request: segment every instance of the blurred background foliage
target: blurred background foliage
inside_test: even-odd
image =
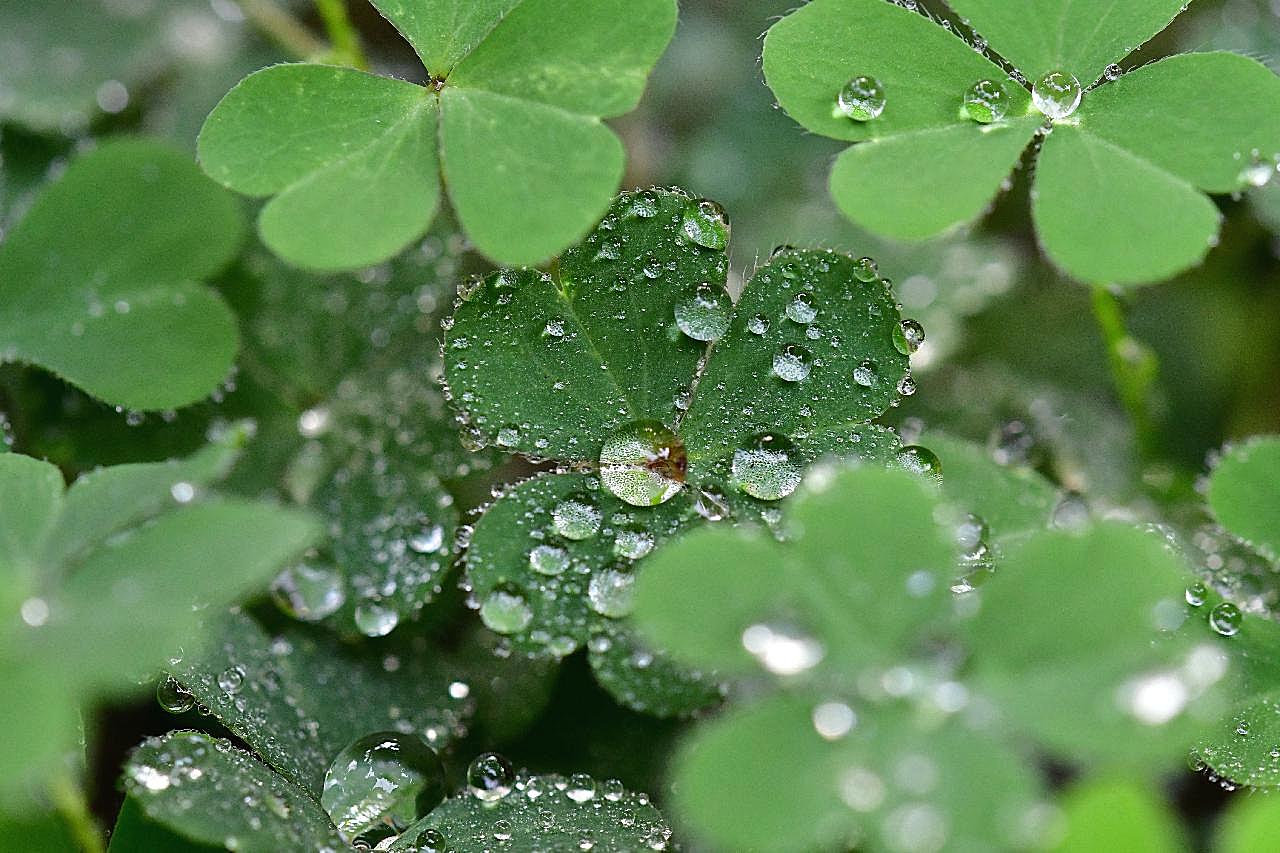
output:
[[[1201,269],[1135,292],[1125,303],[1131,333],[1157,354],[1160,372],[1151,392],[1153,440],[1139,444],[1115,395],[1087,290],[1058,276],[1039,255],[1029,223],[1025,170],[975,230],[923,245],[890,245],[859,232],[839,215],[826,190],[827,174],[842,143],[807,135],[776,107],[760,73],[760,36],[795,0],[685,0],[675,40],[659,65],[639,110],[614,123],[629,151],[628,186],[675,185],[722,203],[733,223],[731,284],[737,288],[778,244],[827,247],[875,257],[929,337],[913,360],[920,391],[890,415],[908,441],[928,428],[967,437],[1038,467],[1103,513],[1121,510],[1133,518],[1175,513],[1195,500],[1194,485],[1214,449],[1251,433],[1280,432],[1280,181],[1240,198],[1219,200],[1228,218],[1221,243]],[[389,358],[427,378],[437,369],[438,319],[461,275],[485,270],[442,218],[413,260],[348,276],[318,276],[286,269],[255,244],[216,283],[240,315],[243,348],[239,369],[212,399],[180,411],[146,417],[105,407],[43,372],[13,364],[0,367],[0,438],[20,452],[50,459],[70,475],[101,465],[161,459],[193,452],[213,425],[248,417],[257,421],[258,437],[233,475],[230,488],[253,497],[286,495],[308,440],[305,414],[329,399],[361,396],[349,383],[368,340],[386,347],[388,316],[398,316],[418,338],[403,355],[391,345]],[[263,35],[234,0],[8,0],[0,15],[0,235],[21,217],[36,192],[65,169],[68,157],[116,134],[148,134],[191,151],[202,119],[226,90],[248,71],[292,57]],[[574,769],[623,779],[631,789],[661,791],[666,750],[683,726],[619,709],[592,680],[582,653],[561,669],[548,696],[502,696],[473,729],[459,756],[497,747],[533,771]],[[1199,0],[1176,24],[1127,62],[1135,65],[1177,50],[1220,48],[1243,51],[1280,71],[1280,4],[1273,0]],[[121,800],[115,781],[125,753],[145,735],[167,731],[175,721],[142,695],[86,720],[95,813],[109,825]],[[349,4],[375,65],[419,83],[422,71],[412,52],[367,3]],[[1227,795],[1198,774],[1171,779],[1170,795],[1198,838]],[[440,472],[456,506],[465,512],[487,499],[489,487],[515,470],[490,470],[486,459]],[[445,582],[447,606],[432,609],[429,636],[449,636],[449,624],[471,624],[451,581]],[[299,18],[320,31],[309,2],[293,0]]]

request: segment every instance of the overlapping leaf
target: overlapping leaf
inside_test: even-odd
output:
[[[234,199],[207,180],[178,152],[155,142],[117,140],[78,160],[37,201],[0,248],[0,360],[29,362],[46,368],[108,403],[141,410],[161,410],[189,404],[209,394],[228,375],[238,344],[234,318],[220,296],[198,283],[228,263],[238,248],[243,223]]]
[[[261,212],[260,229],[266,243],[289,262],[312,268],[353,268],[388,259],[424,232],[438,209],[444,183],[463,228],[484,253],[509,264],[541,262],[582,234],[603,211],[622,174],[624,155],[620,141],[600,120],[633,110],[649,72],[674,31],[676,6],[673,0],[570,2],[563,0],[500,0],[478,4],[465,0],[380,0],[374,4],[417,50],[431,80],[425,87],[349,69],[314,65],[276,65],[251,75],[233,89],[211,115],[200,136],[200,161],[211,176],[238,192],[272,199]]]
[[[1120,76],[1116,64],[1170,21],[1184,5],[1175,0],[1138,4],[1099,0],[1084,4],[1050,0],[1012,6],[993,0],[959,0],[953,5],[990,47],[1021,72],[1010,76],[962,40],[915,11],[881,0],[815,0],[778,22],[767,35],[764,56],[765,74],[781,105],[809,131],[857,143],[836,160],[830,190],[846,215],[869,230],[895,238],[922,239],[976,218],[988,206],[1036,133],[1043,136],[1033,191],[1033,212],[1041,244],[1052,261],[1074,278],[1090,283],[1132,284],[1166,278],[1199,262],[1217,239],[1221,216],[1204,193],[1233,193],[1252,183],[1251,171],[1272,164],[1280,149],[1280,110],[1258,107],[1280,103],[1280,79],[1263,65],[1234,53],[1179,55]],[[1040,111],[1027,88],[1048,72],[1066,72],[1084,86],[1102,78],[1076,109]],[[886,98],[882,116],[866,122],[853,121],[834,108],[840,88],[859,75],[879,80]],[[985,125],[971,119],[963,105],[966,92],[982,79],[1004,87],[1003,114]]]

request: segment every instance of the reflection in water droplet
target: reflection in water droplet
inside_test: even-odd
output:
[[[799,292],[787,304],[785,310],[786,316],[791,320],[797,323],[804,324],[812,323],[816,319],[817,311],[812,294],[807,292]]]
[[[879,275],[879,269],[878,264],[873,258],[864,256],[858,259],[855,263],[853,274],[861,283],[868,283],[876,281]]]
[[[674,315],[677,326],[686,335],[694,340],[706,342],[717,340],[723,336],[729,328],[732,303],[728,295],[723,289],[704,284],[699,286],[693,296],[677,304],[674,309]]]
[[[553,526],[556,532],[565,538],[573,540],[584,540],[595,536],[601,526],[602,512],[586,496],[573,496],[557,504],[552,513]]]
[[[271,589],[273,599],[278,607],[289,616],[302,621],[318,621],[332,614],[342,606],[346,599],[341,576],[335,568],[303,563],[285,570],[273,582]]]
[[[875,386],[877,381],[877,366],[875,362],[869,359],[861,361],[852,373],[855,383],[863,387],[870,388]]]
[[[1121,77],[1123,73],[1121,67],[1115,63],[1107,65],[1104,71],[1104,76],[1107,81],[1113,82]]]
[[[755,314],[747,320],[747,328],[752,334],[763,335],[767,333],[771,325],[769,320],[764,314]]]
[[[634,607],[635,589],[635,579],[632,573],[619,568],[603,570],[592,577],[588,589],[588,599],[593,611],[610,618],[621,618],[629,614]]]
[[[904,376],[897,382],[896,387],[897,393],[903,397],[909,397],[915,394],[917,386],[912,376],[908,374]]]
[[[358,630],[364,635],[370,637],[379,637],[387,635],[399,624],[399,613],[393,608],[381,602],[374,600],[366,600],[356,606],[354,614],[354,621]]]
[[[565,793],[568,798],[577,803],[584,803],[594,799],[597,789],[596,782],[591,776],[581,773],[577,773],[570,776]]]
[[[941,482],[942,476],[942,464],[938,457],[930,449],[920,446],[912,445],[901,448],[897,453],[896,458],[899,466],[906,470],[936,482]]]
[[[1051,120],[1060,120],[1070,117],[1080,105],[1083,93],[1082,88],[1076,76],[1064,71],[1050,71],[1034,84],[1032,95],[1035,108]]]
[[[789,345],[774,355],[772,365],[774,374],[787,382],[800,382],[809,376],[813,365],[813,358],[811,353],[805,348],[795,345]]]
[[[619,427],[605,440],[599,459],[600,480],[610,492],[627,503],[637,506],[655,506],[672,498],[683,486],[687,468],[687,457],[684,446],[678,436],[659,421],[635,421]],[[600,524],[597,510],[596,529]],[[581,535],[568,538],[586,538]]]
[[[1209,612],[1209,623],[1214,631],[1223,636],[1233,636],[1239,632],[1243,619],[1242,613],[1237,606],[1229,602],[1224,602],[1217,605]]]
[[[325,775],[320,803],[341,832],[348,837],[354,837],[387,819],[406,825],[423,816],[441,802],[445,796],[443,768],[437,754],[414,735],[391,732],[379,732],[360,738],[337,754]]]
[[[795,446],[783,436],[772,434],[762,434],[751,439],[742,447],[735,451],[731,464],[732,484],[739,490],[753,497],[763,500],[778,500],[793,493],[801,481],[802,471]]]
[[[613,549],[615,555],[632,560],[640,559],[652,551],[655,543],[654,537],[647,531],[637,528],[625,528],[617,531]]]
[[[514,634],[526,628],[532,620],[534,613],[524,597],[514,590],[500,587],[489,594],[481,605],[480,612],[481,619],[487,627],[499,634]]]
[[[857,76],[850,80],[838,93],[836,103],[837,114],[859,122],[866,122],[878,118],[884,111],[886,104],[885,89],[878,79],[870,76]]]
[[[225,693],[230,695],[234,695],[240,691],[244,682],[244,674],[242,670],[237,667],[230,667],[222,672],[218,677],[217,682],[220,689]]]
[[[1207,589],[1205,584],[1196,580],[1185,589],[1185,600],[1189,605],[1197,607],[1202,606],[1205,602],[1207,595]]]
[[[702,247],[714,250],[724,250],[729,242],[730,226],[727,215],[722,207],[714,201],[703,199],[686,206],[681,227],[682,232],[689,240]]]
[[[480,755],[471,762],[467,771],[467,788],[473,796],[485,802],[493,802],[501,799],[510,793],[516,775],[513,766],[505,757],[493,752],[488,752]]]
[[[1009,95],[1001,83],[991,80],[981,80],[976,83],[965,93],[963,104],[965,112],[972,120],[981,124],[990,124],[1001,120],[1006,116],[1009,100]]]
[[[170,676],[167,676],[157,684],[156,697],[158,704],[166,711],[173,714],[180,714],[192,709],[195,704],[195,696],[175,679]]]
[[[901,321],[893,330],[893,343],[898,352],[908,356],[916,352],[925,340],[925,331],[918,321],[908,318]]]
[[[529,556],[530,567],[539,574],[554,576],[562,573],[568,568],[570,560],[568,554],[563,548],[546,544],[540,544],[531,549]]]

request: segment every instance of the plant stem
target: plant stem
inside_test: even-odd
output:
[[[328,52],[328,46],[292,15],[273,0],[238,0],[238,4],[248,20],[262,32],[297,59],[309,60]]]
[[[68,774],[63,773],[53,780],[50,786],[50,795],[58,812],[65,822],[83,853],[105,853],[105,847],[100,830],[90,812],[81,790]]]
[[[1133,425],[1138,446],[1144,458],[1151,458],[1156,449],[1155,427],[1151,409],[1151,392],[1158,373],[1158,362],[1155,353],[1147,346],[1132,336],[1127,328],[1120,300],[1114,292],[1105,286],[1095,285],[1092,289],[1092,309],[1106,347],[1109,364],[1115,389]]]
[[[368,63],[362,48],[358,32],[349,17],[346,0],[315,0],[315,4],[322,20],[332,45],[331,56],[336,62],[361,70],[368,70]]]

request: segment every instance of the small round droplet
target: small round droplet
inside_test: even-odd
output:
[[[860,362],[858,366],[854,368],[853,375],[853,379],[857,385],[867,388],[875,387],[877,380],[877,366],[875,362],[868,359]]]
[[[634,421],[619,427],[605,441],[599,458],[600,480],[610,492],[629,504],[637,506],[655,506],[672,498],[683,486],[687,468],[687,457],[683,443],[676,434],[658,421]]]
[[[1223,636],[1231,637],[1239,632],[1243,619],[1242,613],[1237,606],[1229,602],[1224,602],[1217,605],[1209,612],[1209,623],[1213,630]]]
[[[601,525],[602,513],[586,496],[576,496],[563,500],[553,509],[552,516],[553,527],[557,533],[565,538],[573,540],[584,540],[595,536]]]
[[[287,569],[277,576],[271,587],[273,600],[284,613],[298,620],[312,622],[321,620],[335,612],[342,606],[346,597],[341,576],[335,568],[303,563]]]
[[[806,349],[797,345],[788,345],[774,355],[772,367],[775,375],[788,382],[799,382],[809,377],[813,364],[813,358],[811,353]]]
[[[496,753],[488,752],[480,755],[471,762],[467,771],[467,785],[471,795],[484,802],[493,802],[501,799],[511,792],[516,775],[514,768],[506,758]]]
[[[732,304],[728,294],[722,289],[705,284],[699,286],[694,295],[676,305],[674,313],[676,323],[681,332],[694,340],[707,342],[719,340],[729,329]]]
[[[1051,120],[1060,120],[1070,117],[1080,105],[1084,93],[1077,78],[1068,72],[1062,71],[1051,71],[1039,79],[1033,87],[1032,96],[1034,107]]]
[[[480,616],[485,625],[498,634],[514,634],[520,632],[532,622],[533,611],[523,596],[513,590],[500,587],[491,592],[485,599],[480,608]]]
[[[974,121],[981,124],[990,124],[1002,120],[1007,113],[1010,98],[1004,86],[996,81],[986,79],[977,82],[965,93],[963,103],[965,113]]]
[[[692,242],[705,248],[719,251],[726,248],[729,240],[730,228],[728,217],[721,205],[711,200],[703,199],[688,205],[684,211],[681,231]]]
[[[1266,187],[1276,175],[1280,165],[1277,161],[1267,159],[1262,157],[1255,151],[1248,162],[1242,170],[1240,176],[1241,183],[1256,188]]]
[[[763,335],[767,333],[771,325],[769,320],[764,314],[755,314],[747,320],[747,328],[752,334]]]
[[[925,331],[919,322],[913,319],[904,319],[895,327],[893,335],[893,342],[896,349],[903,355],[910,355],[916,352],[925,340]]]
[[[173,714],[185,713],[193,708],[196,702],[194,695],[179,682],[171,676],[167,676],[157,684],[156,697],[158,704],[166,711]]]
[[[817,315],[817,311],[812,294],[805,292],[799,292],[788,303],[785,309],[786,316],[794,322],[806,325],[813,322]]]
[[[646,190],[636,193],[633,198],[630,210],[632,214],[640,218],[651,218],[657,214],[658,210],[658,202],[656,196],[651,192]]]
[[[576,803],[584,803],[593,799],[596,795],[597,787],[595,780],[588,774],[576,773],[569,778],[567,787],[565,792],[569,799]]]
[[[375,600],[366,600],[355,606],[354,619],[357,629],[364,635],[370,637],[378,637],[385,636],[398,626],[400,615],[394,608]]]
[[[1123,74],[1121,67],[1117,64],[1112,63],[1112,64],[1107,65],[1104,71],[1104,76],[1107,81],[1113,82],[1120,78]]]
[[[910,375],[905,375],[896,383],[896,389],[899,395],[903,397],[908,397],[914,395],[917,389],[917,386],[914,380]]]
[[[876,119],[883,113],[886,106],[886,99],[884,87],[878,79],[870,76],[857,76],[850,80],[838,93],[836,104],[838,114],[859,122],[866,122]]]
[[[513,828],[511,822],[505,819],[498,819],[493,826],[493,836],[495,840],[502,841],[508,841],[512,838],[513,832]]]
[[[906,470],[940,483],[942,475],[942,467],[941,462],[933,452],[927,448],[915,445],[911,445],[901,448],[897,453],[896,458],[899,466]]]
[[[1195,607],[1201,606],[1205,603],[1208,593],[1206,585],[1198,580],[1186,587],[1185,594],[1185,599],[1188,604]]]
[[[637,560],[645,556],[652,551],[655,543],[654,538],[649,532],[638,528],[625,528],[618,531],[615,540],[613,550],[615,555],[632,560]]]
[[[535,571],[544,575],[552,576],[561,574],[569,567],[570,559],[566,550],[557,546],[545,544],[540,544],[531,549],[529,555],[530,567]]]
[[[873,258],[864,256],[855,261],[853,273],[858,280],[863,283],[870,283],[876,281],[879,276],[879,269],[878,264]]]
[[[622,782],[617,779],[608,779],[602,783],[602,789],[604,798],[611,802],[617,802],[623,799],[625,795],[625,788]]]
[[[496,444],[500,447],[509,448],[514,447],[519,444],[520,438],[520,433],[519,428],[513,425],[508,425],[499,429],[496,438]]]
[[[629,614],[634,607],[635,587],[635,578],[632,572],[617,568],[603,570],[593,576],[588,587],[588,600],[593,610],[601,615],[611,618],[622,618]]]
[[[416,838],[413,829],[408,830],[394,842],[398,850],[403,850],[407,853],[446,853],[448,842],[443,833],[432,827],[417,830]]]
[[[438,755],[416,736],[393,732],[380,732],[360,738],[337,754],[325,775],[321,796],[321,804],[339,830],[349,837],[353,837],[388,819],[407,824],[426,814],[444,799],[444,772]]]
[[[242,689],[244,681],[244,672],[238,667],[233,667],[226,668],[218,677],[217,682],[220,689],[225,693],[229,695],[234,695]]]
[[[732,481],[735,488],[757,499],[773,501],[786,497],[795,491],[801,481],[802,471],[794,445],[783,436],[767,433],[755,437],[735,451],[731,464]]]

